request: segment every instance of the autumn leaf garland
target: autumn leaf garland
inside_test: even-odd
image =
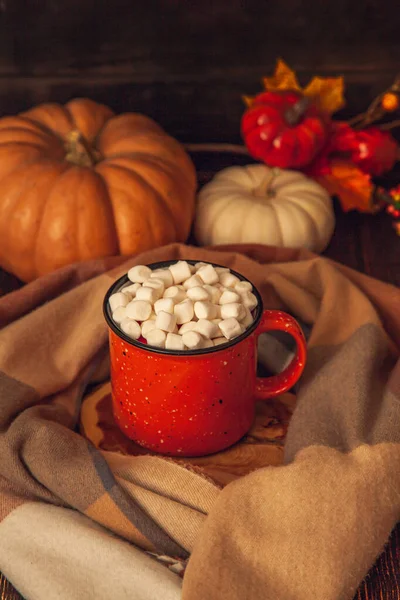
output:
[[[283,60],[279,58],[273,75],[262,79],[264,90],[255,97],[243,96],[247,108],[241,121],[250,122],[254,113],[258,127],[246,135],[246,130],[241,130],[250,154],[259,160],[263,156],[268,156],[270,165],[274,157],[274,148],[279,149],[279,137],[286,140],[294,139],[297,144],[294,148],[298,153],[307,142],[307,135],[313,135],[312,118],[320,118],[324,123],[326,139],[323,148],[319,147],[314,157],[301,170],[318,181],[330,194],[338,197],[344,211],[357,210],[361,212],[374,213],[382,207],[382,203],[376,199],[383,196],[372,182],[372,177],[388,172],[400,158],[399,146],[389,131],[372,124],[390,112],[396,111],[400,104],[400,82],[399,78],[372,102],[365,112],[348,122],[332,120],[332,116],[345,105],[345,85],[343,77],[327,78],[314,76],[304,89],[299,84],[296,74]],[[281,119],[296,108],[297,101],[299,118],[286,123],[291,133],[283,138],[281,126],[278,131],[271,106],[279,105],[282,114],[276,113],[276,119]],[[281,166],[288,168],[299,168],[296,163],[296,151],[286,153],[286,164],[282,164],[282,152],[280,156]],[[258,150],[256,157],[251,152],[256,146]],[[286,114],[283,109],[287,98]],[[308,100],[305,105],[301,98]],[[263,103],[266,108],[263,113]]]
[[[321,112],[328,114],[332,114],[337,111],[345,105],[344,94],[344,77],[330,78],[323,78],[315,76],[304,89],[300,86],[295,73],[282,59],[278,59],[274,74],[270,77],[264,77],[262,81],[265,91],[276,92],[287,90],[297,91],[310,99]],[[248,107],[252,106],[255,98],[248,96],[244,96],[243,98]]]

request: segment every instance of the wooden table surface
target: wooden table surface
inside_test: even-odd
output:
[[[337,223],[332,240],[324,255],[376,278],[400,286],[400,239],[393,230],[391,220],[385,213],[372,216],[355,213],[344,214],[337,202],[335,208]],[[383,553],[377,560],[365,580],[360,586],[354,600],[400,600],[400,523],[394,530]],[[243,164],[249,161],[244,157],[227,155],[220,156],[199,154],[193,157],[198,171],[200,184],[208,181],[214,172],[233,163]],[[16,278],[0,270],[0,295],[16,289],[22,285]],[[0,573],[0,598],[6,600],[20,600],[21,596],[16,592]]]

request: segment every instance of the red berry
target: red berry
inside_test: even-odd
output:
[[[389,190],[389,192],[390,194],[395,201],[400,201],[400,187],[399,185]]]

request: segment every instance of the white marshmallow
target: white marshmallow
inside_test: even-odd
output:
[[[150,288],[155,290],[156,291],[157,299],[162,297],[164,292],[165,286],[164,282],[162,279],[156,278],[150,278],[145,282],[143,283],[143,287],[146,288]]]
[[[157,316],[161,311],[172,314],[174,313],[174,302],[172,298],[164,298],[157,300],[154,305],[154,310]]]
[[[248,328],[254,321],[253,317],[250,311],[247,307],[244,307],[244,317],[240,319],[242,326],[245,326],[243,327]]]
[[[157,299],[157,291],[149,287],[140,287],[137,291],[136,296],[136,300],[143,300],[151,303],[152,305]]]
[[[119,292],[112,294],[109,298],[109,305],[111,309],[113,313],[118,307],[122,306],[126,306],[129,302],[129,297],[125,294],[121,292]]]
[[[207,291],[204,287],[192,287],[187,290],[187,297],[193,300],[194,301],[204,301],[209,299],[209,295]]]
[[[120,291],[127,295],[128,295],[130,300],[134,298],[136,295],[137,290],[141,287],[141,284],[139,283],[135,283],[125,287]]]
[[[220,336],[220,331],[218,325],[206,319],[199,319],[195,326],[194,330],[202,335],[206,338],[210,338],[211,339]]]
[[[113,310],[112,317],[115,323],[120,324],[126,317],[126,307],[122,306],[118,306],[114,311]]]
[[[256,296],[252,293],[253,287],[250,282],[240,280],[226,267],[215,267],[209,263],[200,262],[193,265],[181,260],[170,266],[152,271],[146,265],[137,265],[129,270],[128,277],[132,283],[110,297],[109,302],[113,318],[123,331],[133,339],[143,336],[150,345],[175,350],[206,348],[218,345],[236,337],[253,324],[254,320],[251,312],[258,304]],[[185,344],[182,337],[189,333],[189,345]]]
[[[165,298],[171,298],[176,303],[178,303],[182,301],[186,298],[186,292],[182,289],[181,289],[176,286],[173,286],[166,289],[163,296]]]
[[[143,321],[147,320],[152,312],[152,306],[149,302],[142,300],[138,300],[134,299],[127,305],[126,310],[126,315],[127,317],[137,321]]]
[[[205,338],[207,339],[203,339],[203,346],[201,347],[206,348],[213,347],[214,345],[212,340]]]
[[[177,324],[180,325],[188,322],[192,320],[194,315],[194,308],[192,300],[188,298],[183,301],[179,303],[174,306],[174,313],[177,318]]]
[[[154,329],[150,331],[149,331],[147,335],[147,340],[148,345],[156,347],[163,348],[165,347],[166,337],[166,333],[163,331],[159,329]]]
[[[179,329],[179,333],[182,335],[187,332],[195,330],[195,329],[197,322],[193,321],[189,321],[181,326]]]
[[[182,337],[184,345],[189,349],[191,350],[198,349],[203,347],[204,341],[202,337],[198,332],[192,331],[186,331],[188,332],[184,333]]]
[[[221,306],[221,316],[223,320],[228,319],[232,317],[239,320],[245,316],[245,311],[243,305],[239,303],[235,302],[233,303],[225,304]]]
[[[186,348],[185,347],[182,336],[174,333],[168,333],[166,338],[165,347],[166,349],[173,350],[183,350]]]
[[[151,331],[156,328],[155,324],[155,320],[152,319],[144,321],[141,325],[141,333],[144,338],[147,339],[147,334]]]
[[[175,285],[181,283],[191,277],[191,271],[189,265],[186,261],[179,261],[169,266]]]
[[[221,290],[215,286],[209,285],[207,285],[207,284],[203,286],[206,291],[208,292],[210,299],[210,300],[213,304],[217,304],[222,294]]]
[[[257,306],[258,302],[256,297],[253,293],[249,292],[245,292],[245,293],[241,295],[241,298],[243,305],[251,310],[255,308]]]
[[[130,281],[134,283],[142,283],[150,277],[151,273],[151,269],[144,265],[136,265],[129,270],[127,274]]]
[[[219,300],[219,304],[221,305],[228,304],[234,302],[240,302],[240,295],[228,289],[224,291],[223,292]]]
[[[242,294],[246,292],[251,292],[253,288],[252,284],[250,282],[246,281],[239,281],[239,282],[235,284],[234,288],[237,293]]]
[[[135,320],[127,318],[121,322],[120,326],[122,331],[130,337],[136,340],[140,337],[141,333],[141,327]]]
[[[207,264],[209,265],[203,266],[197,271],[197,275],[201,278],[204,283],[210,285],[218,283],[219,279],[218,273],[217,273],[214,268],[211,264]]]
[[[176,324],[176,316],[167,312],[161,311],[157,314],[156,323],[156,328],[168,332],[173,332],[175,328]]]
[[[242,333],[242,328],[239,322],[234,318],[229,318],[222,321],[219,325],[220,330],[227,339],[230,340],[238,336]]]
[[[173,285],[173,278],[170,270],[168,269],[157,269],[151,272],[150,279],[156,278],[157,279],[161,279],[164,283],[165,288],[169,287]]]
[[[210,320],[217,317],[217,309],[215,305],[209,302],[201,301],[197,301],[194,305],[194,312],[198,319],[206,319]]]
[[[194,287],[202,286],[203,282],[201,278],[197,275],[193,275],[183,283],[183,286],[186,291],[187,290]]]
[[[226,273],[221,273],[219,279],[220,279],[220,283],[225,287],[229,288],[233,288],[240,281],[239,278],[234,275],[230,272],[224,272]]]

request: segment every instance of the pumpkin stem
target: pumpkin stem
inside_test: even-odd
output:
[[[100,160],[100,154],[93,148],[90,145],[81,132],[75,129],[67,134],[65,146],[66,152],[65,160],[75,165],[92,167]]]
[[[253,195],[257,197],[266,197],[274,195],[270,187],[273,180],[279,173],[279,168],[270,168],[261,182],[253,191]]]
[[[299,121],[303,118],[305,112],[308,108],[311,102],[309,97],[303,95],[295,104],[285,111],[284,116],[286,122],[289,126],[293,126],[297,125]]]

